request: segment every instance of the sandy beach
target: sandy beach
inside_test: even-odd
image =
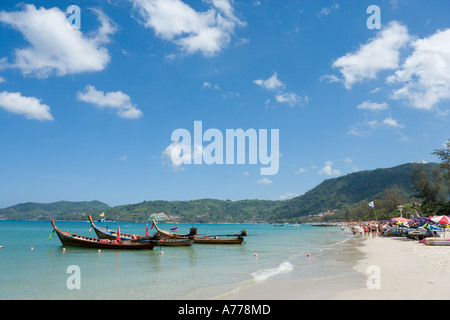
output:
[[[450,299],[450,247],[439,247],[427,246],[416,241],[404,238],[380,237],[364,239],[360,234],[354,240],[358,245],[353,246],[353,253],[358,250],[359,254],[352,254],[353,265],[348,264],[348,272],[341,272],[338,276],[318,279],[299,280],[280,276],[276,279],[250,287],[222,297],[224,299],[244,299],[292,300],[311,299],[352,300],[368,300],[415,299],[419,300],[436,299]]]
[[[450,298],[450,247],[437,247],[424,245],[418,242],[404,238],[394,238],[376,237],[378,238],[364,240],[361,249],[365,257],[358,262],[354,269],[368,278],[373,274],[370,267],[375,266],[379,267],[380,275],[379,289],[375,288],[369,289],[366,284],[364,288],[352,290],[346,290],[333,296],[332,299],[350,299],[355,300],[368,299],[385,300],[394,299],[441,300]]]

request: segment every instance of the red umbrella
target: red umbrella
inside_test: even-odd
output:
[[[395,218],[390,219],[397,222],[407,222],[410,220],[402,217],[397,217]]]
[[[435,222],[443,225],[450,224],[450,218],[448,216],[444,215],[441,216],[434,216],[434,217],[430,219]]]

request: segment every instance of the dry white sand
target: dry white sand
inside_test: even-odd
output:
[[[358,262],[354,269],[367,277],[368,280],[376,275],[373,270],[379,271],[379,289],[374,286],[375,282],[369,281],[369,285],[376,288],[369,289],[367,285],[361,289],[343,291],[333,296],[333,299],[350,299],[354,300],[369,299],[383,300],[396,299],[420,299],[450,299],[450,247],[442,246],[427,246],[416,241],[404,238],[388,238],[382,237],[364,240],[361,250],[365,253],[365,257]]]
[[[349,275],[342,278],[331,278],[326,281],[328,289],[321,280],[319,287],[315,287],[314,278],[307,281],[279,279],[278,281],[269,281],[219,298],[219,299],[289,300],[314,299],[361,300],[388,300],[393,299],[408,300],[415,299],[420,300],[424,299],[439,300],[450,299],[450,246],[427,246],[416,241],[404,238],[391,238],[381,237],[365,239],[361,235],[357,236],[363,244],[357,248],[364,253],[353,268],[349,267]]]

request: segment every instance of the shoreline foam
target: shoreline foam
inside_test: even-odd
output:
[[[362,253],[356,249],[360,244],[361,239],[355,238],[349,238],[349,239],[335,243],[315,254],[310,258],[298,256],[288,262],[293,267],[287,272],[280,272],[260,281],[251,280],[245,282],[245,285],[219,296],[214,299],[233,300],[293,300],[330,299],[336,294],[344,290],[350,290],[363,287],[362,286],[366,279],[358,272],[351,268],[361,259]],[[280,266],[277,268],[273,268],[273,271],[281,271]],[[304,259],[309,260],[306,265]]]

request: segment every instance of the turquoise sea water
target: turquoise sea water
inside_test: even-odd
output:
[[[179,234],[188,233],[190,227],[196,226],[199,234],[234,234],[246,229],[249,235],[244,245],[210,245],[194,244],[189,247],[156,247],[151,251],[103,250],[99,253],[96,249],[65,247],[65,252],[56,234],[49,240],[52,229],[50,222],[0,221],[0,274],[0,299],[208,299],[221,296],[226,293],[266,281],[275,281],[279,278],[293,277],[305,280],[345,275],[351,267],[338,259],[337,254],[353,246],[351,234],[347,230],[343,231],[339,227],[317,228],[307,225],[296,227],[278,227],[260,224],[178,224]],[[56,221],[58,228],[80,234],[95,237],[95,231],[89,232],[89,222],[70,222]],[[145,223],[117,223],[107,222],[108,228],[117,230],[119,225],[122,233],[145,234]],[[66,281],[72,275],[66,271],[71,264],[79,267],[81,289],[68,289]],[[167,230],[174,224],[159,224],[160,228]]]

